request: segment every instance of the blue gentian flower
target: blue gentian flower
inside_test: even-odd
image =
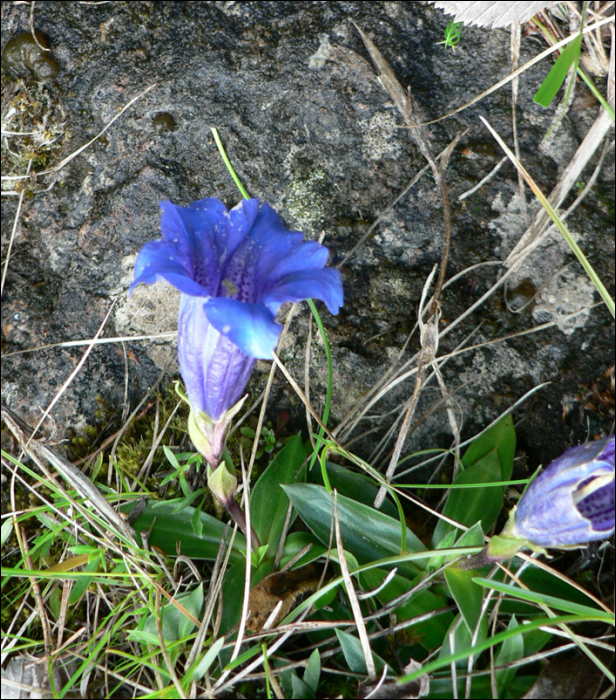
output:
[[[162,201],[161,239],[145,244],[138,256],[131,291],[140,283],[150,284],[163,279],[182,292],[178,324],[178,359],[191,408],[189,427],[192,440],[214,471],[219,465],[229,422],[241,406],[242,396],[257,359],[270,359],[278,341],[282,326],[274,320],[282,303],[315,298],[322,300],[332,314],[337,314],[343,300],[341,277],[339,270],[324,269],[329,251],[317,242],[303,240],[303,233],[289,231],[272,208],[256,199],[244,200],[229,211],[219,199],[205,198],[185,207]]]
[[[488,546],[481,552],[457,563],[458,568],[471,569],[507,559],[515,555],[518,550],[525,547],[541,552],[547,547],[567,548],[610,537],[615,529],[615,437],[611,436],[600,440],[583,444],[568,450],[550,464],[529,485],[518,504],[510,513],[508,522],[500,534],[492,537]]]
[[[529,485],[517,507],[505,534],[510,537],[517,537],[539,547],[565,547],[608,538],[615,530],[615,440],[612,436],[604,439],[579,445],[568,450],[555,460]]]

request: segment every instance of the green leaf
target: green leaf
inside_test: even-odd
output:
[[[481,521],[483,531],[489,530],[501,510],[505,486],[488,488],[472,489],[452,489],[443,510],[444,515],[465,525],[470,526]],[[456,477],[454,484],[488,484],[495,481],[501,481],[501,467],[497,451],[494,450],[464,471],[460,471]],[[455,527],[443,520],[438,521],[433,537],[433,542],[437,543]]]
[[[223,597],[223,607],[220,630],[222,634],[227,634],[235,624],[239,621],[241,614],[243,599],[245,576],[245,570],[246,564],[245,560],[240,560],[230,567],[225,574],[222,587]],[[226,663],[231,654],[230,651],[227,655],[223,654],[224,663]]]
[[[326,465],[331,487],[337,489],[340,494],[369,506],[373,504],[379,488],[375,483],[373,479],[366,475],[327,461]],[[379,511],[397,519],[398,513],[396,506],[386,497]],[[314,483],[323,484],[322,473],[318,463],[311,473]]]
[[[394,609],[396,619],[400,622],[413,618],[444,607],[446,603],[443,599],[428,589],[420,591]],[[420,642],[427,650],[431,651],[441,645],[452,619],[451,611],[410,627],[413,635],[418,637]],[[385,605],[401,596],[421,583],[422,575],[411,581],[404,577],[396,574],[382,590],[375,595],[380,604]],[[362,572],[361,577],[366,589],[374,590],[380,586],[388,573],[385,569],[373,569]]]
[[[400,554],[401,540],[401,524],[394,519],[374,509],[338,494],[338,515],[344,548],[353,554],[361,564]],[[332,497],[324,487],[314,484],[292,484],[283,487],[302,519],[323,544],[327,545],[330,540],[330,526],[332,514]],[[407,528],[407,551],[412,552],[426,551],[424,544]],[[399,564],[399,572],[412,578],[419,572],[418,566],[425,567],[423,562]]]
[[[147,531],[151,528],[148,540],[150,545],[158,546],[166,555],[174,556],[178,553],[176,547],[178,543],[180,553],[191,558],[215,560],[226,525],[206,513],[201,512],[199,517],[203,527],[201,537],[195,534],[191,520],[195,509],[188,507],[176,514],[173,502],[156,502],[148,501],[144,512],[132,525],[136,532]],[[238,532],[235,536],[231,559],[232,563],[241,557],[243,561],[246,544],[244,536]],[[137,503],[131,503],[121,508],[122,512],[130,513]]]
[[[5,544],[13,529],[13,522],[12,518],[7,518],[2,524],[0,531],[0,542],[3,548]]]
[[[533,99],[538,104],[547,108],[565,80],[569,69],[579,56],[581,46],[582,36],[580,35],[565,47],[541,85],[535,94]]]
[[[462,465],[465,470],[482,459],[496,448],[501,465],[502,480],[509,480],[512,472],[516,445],[516,435],[511,414],[507,414],[494,425],[475,439],[469,446],[462,459]]]
[[[316,695],[320,678],[321,666],[320,654],[318,649],[315,649],[311,654],[309,658],[308,664],[304,673],[303,680],[304,682],[312,691]]]
[[[507,415],[473,441],[462,458],[462,469],[456,477],[453,484],[484,484],[496,481],[508,481],[511,477],[516,444],[516,437],[511,414]],[[502,507],[505,486],[484,489],[452,489],[443,511],[445,515],[465,525],[470,526],[481,520],[483,532],[488,532],[495,521]],[[436,547],[446,534],[456,528],[440,519],[436,526],[431,545]]]
[[[445,569],[445,578],[451,594],[462,615],[468,630],[472,634],[480,617],[484,591],[474,581],[477,572],[472,570],[465,570],[457,569],[454,565]],[[482,545],[484,540],[480,524],[478,523],[463,534],[456,543],[457,546],[463,546]]]
[[[219,652],[224,644],[225,640],[225,637],[219,637],[210,647],[204,655],[202,659],[196,662],[191,676],[190,671],[187,675],[189,681],[198,681],[207,673],[217,657]]]
[[[350,671],[361,674],[367,674],[367,669],[360,641],[357,637],[335,627],[336,634],[346,661]],[[385,663],[379,656],[372,652],[373,657],[377,674],[381,675]]]
[[[196,508],[191,518],[191,525],[193,529],[193,533],[198,537],[201,537],[203,533],[203,523],[200,517],[201,512],[200,508]]]
[[[292,695],[293,700],[311,700],[316,697],[314,693],[310,687],[294,673],[291,675]]]
[[[448,633],[444,636],[443,644],[438,655],[438,659],[443,659],[454,653],[460,654],[461,658],[455,662],[459,669],[465,669],[467,665],[467,657],[470,653],[471,648],[481,645],[487,638],[488,632],[488,628],[486,616],[484,615],[481,620],[475,645],[472,645],[472,633],[468,628],[462,616],[458,614],[451,624]],[[451,649],[450,640],[451,635],[450,632],[455,629],[453,639],[454,649]]]
[[[280,486],[294,483],[298,477],[302,465],[306,458],[300,433],[291,439],[287,444],[277,455],[258,480],[252,492],[250,501],[251,505],[251,523],[262,544],[269,544],[266,558],[273,559],[275,555],[283,529],[289,503],[289,498]]]
[[[196,626],[176,606],[169,602],[161,607],[162,630],[163,638],[166,642],[173,642],[188,636]],[[204,599],[204,593],[203,584],[199,584],[191,593],[178,597],[178,602],[196,618],[200,618]],[[141,630],[133,630],[129,632],[129,638],[150,643],[159,646],[160,642],[157,631],[155,615],[152,613],[147,617]]]
[[[173,451],[167,446],[163,444],[163,450],[166,457],[170,464],[177,470],[181,470],[182,468],[177,459]]]
[[[280,568],[284,568],[292,558],[308,545],[312,545],[309,551],[300,558],[293,566],[294,569],[307,564],[319,558],[327,551],[327,547],[322,544],[314,534],[310,532],[301,531],[289,534],[286,538],[280,563]]]
[[[521,659],[524,655],[524,640],[523,635],[516,635],[504,640],[496,658],[496,666],[503,665]],[[495,672],[498,688],[498,697],[504,697],[504,692],[508,687],[517,672],[518,668],[510,668]],[[511,616],[507,629],[512,630],[519,626],[515,616]]]
[[[453,529],[443,537],[435,546],[435,550],[442,549],[452,548],[456,538],[457,530]],[[441,567],[446,559],[445,555],[440,555],[436,554],[430,558],[427,563],[427,570],[431,573],[435,571]]]
[[[534,591],[524,589],[511,585],[476,576],[474,580],[478,585],[498,591],[506,594],[529,602],[542,603],[552,608],[583,616],[599,616],[605,619],[605,623],[614,625],[614,615],[597,608],[583,605]]]
[[[75,583],[70,593],[68,602],[69,606],[72,606],[79,602],[79,601],[84,594],[95,576],[90,577],[80,577]],[[99,569],[102,557],[102,551],[98,550],[96,555],[90,557],[84,568],[84,571],[96,573]]]

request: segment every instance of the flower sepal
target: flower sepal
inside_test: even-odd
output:
[[[224,449],[226,434],[231,421],[241,409],[247,397],[247,393],[233,406],[215,421],[203,412],[191,406],[188,422],[188,432],[195,447],[206,460],[209,466],[214,470],[218,467]]]
[[[208,479],[207,484],[212,492],[235,521],[246,537],[248,538],[248,529],[245,515],[235,498],[235,493],[237,486],[237,477],[235,476],[233,467],[223,460],[218,467],[212,470],[210,466],[207,467]],[[250,538],[252,548],[256,553],[261,545],[258,537],[253,528],[251,526],[250,531]]]
[[[504,561],[513,557],[521,548],[529,548],[541,553],[546,553],[543,549],[535,546],[526,540],[508,533],[509,522],[500,534],[492,537],[487,547],[477,554],[466,558],[456,562],[455,567],[464,570],[474,569]]]
[[[234,499],[234,495],[237,487],[237,477],[228,468],[224,460],[223,460],[216,469],[212,470],[210,466],[207,467],[208,477],[207,481],[208,487],[228,511],[230,502]]]

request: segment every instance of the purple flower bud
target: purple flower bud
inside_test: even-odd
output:
[[[245,200],[229,211],[219,199],[207,198],[185,207],[162,201],[161,239],[145,244],[136,260],[135,277],[129,291],[142,282],[148,284],[164,279],[182,292],[178,324],[178,359],[191,407],[191,437],[212,468],[218,466],[229,421],[239,408],[239,403],[257,359],[271,359],[282,328],[274,319],[283,302],[315,298],[323,300],[331,313],[337,314],[343,300],[341,277],[339,270],[324,269],[329,251],[317,242],[303,240],[303,233],[288,231],[280,218],[270,206],[255,199]]]
[[[564,547],[607,538],[615,531],[615,440],[613,436],[600,440],[586,443],[570,449],[548,465],[546,469],[530,484],[519,503],[511,521],[503,534],[525,540],[538,547]]]

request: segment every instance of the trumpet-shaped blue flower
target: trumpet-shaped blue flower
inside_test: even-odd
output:
[[[517,537],[540,547],[564,547],[607,538],[615,531],[615,440],[612,436],[604,439],[579,445],[568,450],[555,460],[530,484],[519,503],[505,534],[510,537]]]
[[[512,557],[520,548],[527,547],[540,551],[547,547],[565,548],[607,538],[615,531],[615,440],[612,436],[601,440],[586,443],[570,449],[548,465],[544,471],[529,485],[517,506],[511,511],[508,521],[500,535],[493,536],[487,548],[481,552],[457,564],[460,569],[473,569]]]
[[[343,300],[340,271],[324,268],[329,251],[317,242],[303,241],[303,233],[289,231],[272,208],[256,199],[244,200],[229,211],[218,199],[206,198],[185,207],[162,201],[161,239],[147,243],[138,255],[131,291],[138,284],[165,280],[182,292],[178,324],[178,359],[191,407],[189,426],[191,437],[214,471],[218,467],[228,424],[241,405],[240,400],[257,359],[271,359],[282,328],[274,319],[283,302],[316,298],[322,300],[333,314],[337,314]]]

